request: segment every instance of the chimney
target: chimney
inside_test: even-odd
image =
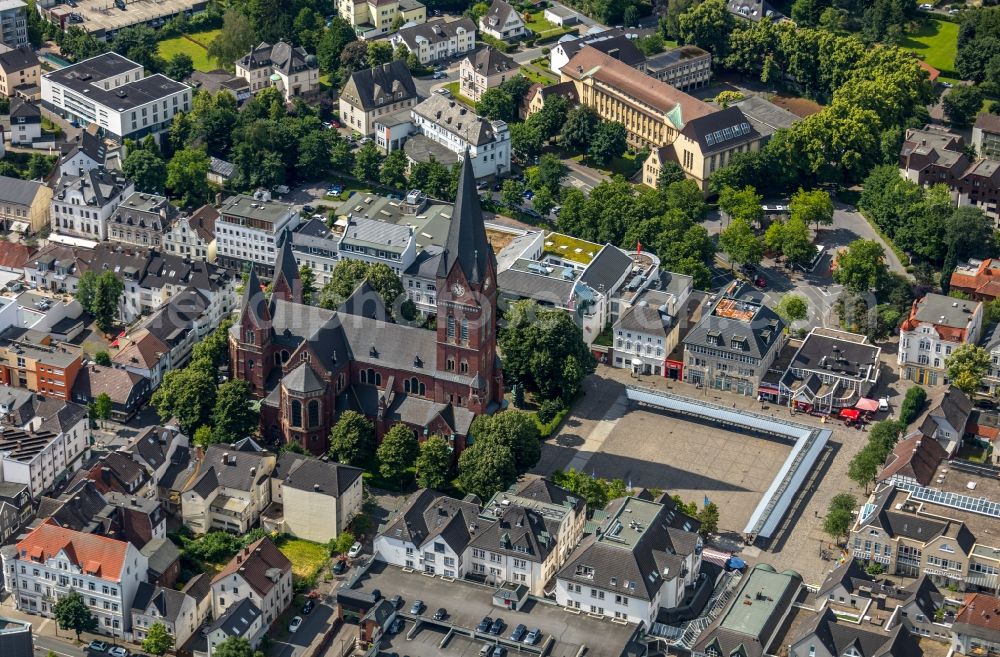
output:
[[[313,486],[314,491],[318,492],[319,490],[320,492],[320,484],[316,483],[314,483]]]
[[[223,465],[224,465],[228,464],[229,460],[229,454],[230,453],[226,452],[223,454],[222,461]]]

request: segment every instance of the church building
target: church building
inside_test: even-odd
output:
[[[229,333],[232,376],[247,381],[255,395],[261,399],[261,433],[267,439],[296,442],[312,454],[326,453],[331,429],[342,411],[355,410],[374,420],[379,439],[393,425],[401,422],[415,429],[420,440],[435,433],[446,438],[458,453],[463,449],[469,428],[475,416],[499,410],[503,397],[503,378],[496,350],[497,303],[496,260],[485,231],[472,165],[466,152],[446,245],[438,257],[436,331],[393,322],[382,298],[364,281],[336,311],[304,304],[290,237],[286,233],[277,257],[271,295],[268,300],[254,270],[250,272],[242,302],[241,316]]]

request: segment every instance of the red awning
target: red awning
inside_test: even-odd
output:
[[[840,417],[850,420],[857,420],[860,414],[860,411],[856,409],[848,409],[844,408],[846,409],[841,409],[840,414],[839,412]]]
[[[866,398],[860,398],[855,407],[860,410],[873,412],[879,410],[879,405],[878,401],[872,399]]]

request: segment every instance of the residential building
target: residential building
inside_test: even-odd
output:
[[[949,289],[968,295],[971,299],[979,301],[992,301],[1000,296],[1000,260],[989,258],[984,259],[971,259],[956,266],[951,275]]]
[[[589,30],[584,35],[565,35],[550,49],[550,70],[558,75],[570,59],[582,50],[584,46],[589,45],[610,56],[621,61],[631,67],[640,68],[644,63],[646,58],[633,42],[637,35],[622,28],[599,29],[595,27]]]
[[[972,144],[978,156],[990,159],[1000,160],[1000,116],[990,113],[983,112],[978,115],[972,131]],[[0,55],[0,66],[4,60]],[[0,90],[2,90],[2,80],[0,80]]]
[[[801,343],[778,384],[778,395],[781,402],[798,409],[809,411],[815,410],[824,413],[834,413],[843,408],[851,408],[877,385],[881,368],[880,358],[881,348],[871,343],[866,336],[833,329],[818,327],[812,330]]]
[[[380,66],[355,72],[351,74],[340,95],[339,106],[340,117],[345,126],[366,136],[371,136],[375,130],[375,122],[378,117],[411,108],[419,101],[414,81],[404,60],[397,60]]]
[[[150,475],[141,464],[131,458],[129,454],[117,451],[111,451],[97,459],[93,465],[87,470],[80,470],[74,476],[69,487],[74,483],[86,480],[93,482],[96,490],[108,499],[111,493],[119,493],[127,497],[132,496],[146,497],[150,490]]]
[[[173,501],[169,495],[180,471],[186,470],[190,462],[190,440],[175,425],[153,426],[139,433],[125,449],[136,462],[145,467],[150,474],[150,484],[157,489],[157,498],[172,512],[174,506],[179,507],[179,499]]]
[[[493,0],[488,10],[479,20],[479,28],[483,33],[500,40],[510,42],[520,39],[526,35],[525,23],[518,10],[504,0]]]
[[[28,45],[27,10],[27,4],[22,0],[3,0],[0,4],[0,43],[10,48],[17,48]]]
[[[488,585],[497,586],[507,583],[517,586],[525,586],[532,594],[543,595],[546,584],[551,580],[559,566],[559,548],[554,534],[559,525],[554,521],[548,520],[538,511],[518,505],[501,505],[491,508],[482,516],[485,522],[477,527],[469,543],[464,560],[468,577],[482,578]]]
[[[644,71],[653,78],[660,80],[683,91],[699,88],[709,84],[712,74],[711,66],[712,60],[711,53],[693,45],[682,45],[646,58],[643,67]]]
[[[180,213],[165,197],[146,193],[133,192],[128,194],[107,220],[108,228],[108,239],[123,244],[169,251],[165,246],[166,236],[172,229],[174,223],[178,221]],[[180,257],[187,257],[191,254],[184,254]]]
[[[78,591],[97,622],[97,632],[125,637],[131,630],[131,607],[137,591],[146,574],[146,561],[138,549],[129,542],[59,527],[50,521],[44,521],[14,546],[0,550],[6,589],[12,593],[15,606],[19,611],[54,618],[54,602],[72,591]]]
[[[102,241],[112,238],[116,241],[122,241],[118,235],[113,235],[107,225],[121,204],[134,195],[134,184],[119,171],[99,167],[88,170],[81,169],[78,175],[61,177],[53,194],[51,209],[52,226],[54,231],[65,235],[98,241]]]
[[[32,47],[25,45],[0,53],[0,94],[9,97],[17,96],[30,101],[37,101],[40,95],[39,80],[41,72],[40,62]]]
[[[244,79],[249,83],[251,95],[255,95],[264,88],[276,87],[288,104],[297,98],[310,97],[319,90],[319,67],[315,55],[309,55],[302,46],[294,47],[286,41],[281,40],[273,45],[263,42],[251,50],[249,54],[235,62],[236,76]]]
[[[276,457],[272,454],[259,449],[253,442],[247,439],[236,447],[224,445],[213,445],[206,450],[198,465],[198,469],[189,480],[181,500],[183,523],[198,535],[219,529],[244,534],[258,521],[262,512],[271,502],[270,476],[275,466]]]
[[[34,653],[32,626],[31,622],[0,617],[0,652],[7,657],[33,657]]]
[[[957,346],[968,343],[974,344],[979,341],[983,326],[983,306],[982,302],[963,300],[928,292],[924,297],[913,302],[910,313],[901,325],[898,355],[899,377],[924,385],[948,384],[945,366],[945,361]]]
[[[338,253],[339,235],[328,227],[323,220],[313,218],[300,224],[291,237],[292,241],[292,247],[297,265],[308,267],[312,270],[318,288],[322,288],[331,280],[332,274],[339,260]],[[355,194],[352,198],[361,195]],[[374,197],[374,200],[382,197]],[[366,199],[371,197],[365,195]]]
[[[215,234],[216,223],[221,213],[210,204],[206,204],[186,217],[182,216],[170,226],[170,230],[164,235],[164,250],[170,253],[205,261],[215,263],[217,259],[217,246]]]
[[[349,216],[337,246],[337,252],[342,259],[358,260],[371,264],[382,264],[387,266],[395,273],[399,275],[412,264],[416,256],[416,243],[414,230],[412,227],[359,217],[355,218]],[[389,304],[395,300],[386,300]]]
[[[680,605],[687,588],[697,581],[701,567],[702,540],[697,531],[699,523],[680,512],[670,500],[660,503],[632,496],[610,501],[599,531],[583,539],[556,575],[556,601],[560,606],[599,616],[603,616],[651,627],[661,608],[670,609]]]
[[[981,389],[987,391],[992,397],[1000,387],[1000,324],[995,324],[988,327],[984,332],[983,338],[981,339],[980,344],[990,355],[990,366],[988,371],[982,381]]]
[[[250,265],[260,274],[268,278],[274,275],[274,267],[276,256],[276,242],[285,229],[294,229],[299,220],[299,214],[292,205],[274,200],[260,200],[244,195],[234,195],[225,201],[219,211],[220,215],[216,221],[217,262],[223,267],[242,271]]]
[[[579,100],[577,95],[576,86],[573,82],[563,82],[547,86],[535,82],[529,89],[521,105],[519,112],[524,119],[542,110],[547,99],[558,96],[564,99],[569,107],[576,105]]]
[[[175,589],[180,572],[181,551],[170,539],[162,537],[150,539],[140,550],[147,559],[147,583],[152,585]],[[195,582],[196,578],[192,578],[184,588]],[[205,616],[198,614],[199,618],[203,620]],[[196,611],[200,606],[196,600]]]
[[[81,171],[86,172],[100,167],[111,168],[108,147],[103,138],[97,135],[95,129],[91,128],[80,132],[76,140],[61,157],[59,163],[59,178],[66,177],[81,176]]]
[[[191,286],[174,295],[151,315],[141,328],[147,330],[169,348],[169,352],[167,369],[178,368],[186,365],[190,359],[194,345],[206,338],[209,334],[218,328],[223,319],[228,318],[235,306],[236,297],[234,284],[228,283],[214,294]]]
[[[802,576],[792,570],[786,570],[779,573],[770,564],[758,563],[744,576],[739,589],[733,596],[732,603],[698,638],[691,652],[693,657],[703,657],[742,654],[746,657],[761,657],[765,654],[774,654],[775,648],[768,649],[781,630],[803,585]]]
[[[667,272],[668,284],[664,290],[647,290],[638,295],[628,307],[621,310],[617,322],[613,323],[614,348],[612,366],[629,368],[635,373],[681,379],[681,371],[667,362],[667,358],[677,346],[679,341],[679,315],[685,309],[692,290],[693,279],[689,276]]]
[[[739,290],[732,294],[723,294],[683,340],[685,355],[684,378],[688,383],[709,387],[713,389],[734,391],[744,395],[756,395],[767,391],[759,391],[762,380],[786,341],[784,322],[769,308],[761,303],[755,295],[741,294]]]
[[[110,397],[112,404],[111,418],[118,422],[129,422],[148,400],[151,390],[149,379],[128,370],[91,364],[86,367],[81,368],[72,389],[72,398],[75,402],[86,405],[94,403],[100,394],[106,394]]]
[[[679,164],[688,178],[694,180],[703,191],[708,191],[707,182],[713,172],[729,163],[734,156],[740,153],[759,150],[764,139],[738,107],[733,106],[710,114],[688,119],[671,145],[652,150],[644,164],[643,180],[648,186],[655,187],[662,167],[668,160]]]
[[[472,570],[465,558],[469,547],[483,522],[479,517],[479,504],[455,499],[428,489],[421,489],[410,496],[398,512],[389,518],[373,542],[373,551],[375,558],[390,564],[444,577],[461,578]]]
[[[132,635],[135,642],[140,643],[145,640],[150,627],[157,623],[161,624],[173,639],[176,646],[183,646],[199,627],[200,623],[197,612],[197,603],[193,597],[183,592],[143,582],[139,586],[133,601],[131,611]]]
[[[26,389],[59,399],[68,400],[82,365],[83,351],[79,346],[56,342],[47,334],[32,330],[12,327],[0,335],[0,383]]]
[[[421,64],[427,65],[451,57],[473,51],[475,47],[476,26],[470,19],[465,17],[449,22],[439,19],[402,28],[390,37],[393,48],[403,44],[409,52],[415,55]]]
[[[292,564],[270,539],[265,537],[240,550],[212,580],[213,617],[221,618],[228,608],[245,599],[251,602],[262,611],[264,626],[270,626],[291,602],[293,593],[292,580]]]
[[[952,643],[951,647],[955,654],[968,655],[991,655],[1000,652],[1000,615],[996,614],[1000,606],[1000,599],[989,595],[978,593],[971,593],[966,595],[952,625]]]
[[[632,147],[656,149],[673,144],[682,129],[693,120],[714,113],[714,108],[668,85],[589,45],[585,45],[560,71],[562,82],[571,81],[575,84],[580,103],[596,110],[602,119],[622,122],[626,127],[628,142]],[[685,162],[686,173],[695,171],[695,162]]]
[[[460,93],[477,103],[487,90],[499,87],[503,83],[519,74],[521,68],[513,59],[490,46],[483,46],[463,59],[460,66]]]
[[[27,486],[29,495],[35,500],[59,484],[78,468],[88,453],[91,437],[87,410],[74,404],[60,403],[53,399],[37,407],[37,414],[21,429],[10,427],[4,430],[0,440],[0,481]]]
[[[283,240],[276,263],[270,300],[266,300],[253,270],[245,287],[240,319],[230,330],[230,360],[233,376],[247,381],[255,395],[262,398],[261,432],[266,438],[296,441],[309,452],[325,454],[331,426],[336,418],[333,409],[351,408],[374,418],[379,436],[393,424],[403,421],[420,435],[440,434],[449,437],[455,450],[460,452],[473,417],[498,408],[504,384],[496,358],[496,261],[487,238],[471,163],[466,154],[445,246],[435,275],[439,322],[437,333],[388,322],[384,303],[368,284],[361,284],[337,311],[302,305],[301,284],[290,239]],[[468,302],[476,294],[476,306]]]
[[[149,380],[149,386],[151,391],[155,390],[160,384],[169,366],[170,347],[157,337],[146,329],[142,329],[131,336],[119,339],[120,350],[112,356],[112,362],[114,366]]]
[[[207,72],[195,70],[185,79],[196,89],[203,89],[214,95],[220,93],[226,93],[235,98],[238,105],[240,105],[251,97],[250,84],[246,79],[234,75],[223,68]]]
[[[925,412],[913,423],[923,436],[937,441],[950,457],[955,456],[962,442],[969,421],[973,406],[971,401],[960,389],[951,386],[934,390],[928,397]]]
[[[262,516],[262,526],[308,540],[324,544],[338,537],[348,526],[353,518],[362,511],[362,470],[351,466],[288,452],[280,455],[271,476],[271,504]]]
[[[826,609],[804,628],[798,636],[792,637],[788,651],[789,657],[838,657],[855,654],[867,657],[895,657],[899,655],[922,657],[924,653],[917,640],[904,625],[899,624],[891,631],[886,631],[870,623],[858,623],[851,620],[842,619],[832,610]]]
[[[363,39],[373,38],[390,32],[394,23],[401,20],[404,24],[410,22],[420,24],[426,21],[427,13],[425,5],[416,0],[337,0],[337,13],[353,26],[357,35]]]
[[[878,475],[878,483],[897,483],[903,486],[931,486],[938,467],[948,457],[948,453],[941,443],[924,435],[921,431],[915,430],[899,440],[887,458]]]
[[[468,153],[473,176],[477,179],[489,176],[499,176],[510,171],[511,146],[509,129],[505,122],[484,119],[450,97],[436,93],[411,109],[412,122],[420,134],[409,138],[403,146],[410,163],[426,162],[432,157],[448,165],[459,162],[463,153]]]
[[[10,98],[10,132],[9,136],[12,146],[18,146],[29,147],[37,141],[41,140],[42,133],[41,126],[41,111],[38,105],[24,100],[19,97]]]
[[[265,635],[269,625],[263,622],[263,612],[248,598],[243,598],[230,605],[226,612],[213,623],[208,629],[206,657],[212,657],[218,645],[233,637],[246,639],[251,647],[256,649]]]
[[[4,230],[34,235],[49,225],[49,211],[53,190],[42,182],[22,180],[0,175],[0,223]]]
[[[754,22],[758,22],[766,18],[776,22],[784,18],[782,14],[776,9],[766,0],[727,0],[727,8],[731,14],[742,19]]]
[[[30,489],[27,484],[7,481],[0,481],[0,545],[5,544],[21,530],[32,519],[34,511]]]
[[[45,108],[67,119],[76,120],[86,125],[96,124],[107,136],[121,144],[125,138],[139,140],[150,134],[156,137],[168,129],[175,113],[191,111],[191,88],[160,74],[146,76],[142,65],[134,62],[114,52],[108,52],[42,75],[41,82],[42,103]]]

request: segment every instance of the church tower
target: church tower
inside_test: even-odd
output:
[[[251,266],[243,297],[239,322],[230,332],[230,360],[233,378],[247,380],[254,395],[263,396],[265,383],[270,372],[270,352],[272,332],[272,313],[254,268]]]
[[[456,201],[452,215],[445,247],[441,256],[437,276],[437,370],[451,375],[442,381],[438,401],[464,406],[478,414],[490,411],[491,402],[500,402],[503,393],[502,378],[496,355],[497,298],[496,280],[497,263],[486,234],[472,165],[467,150],[462,165]],[[467,381],[454,384],[456,376]]]
[[[292,236],[290,231],[286,229],[279,238],[278,253],[276,260],[272,285],[272,300],[279,299],[296,303],[303,303],[303,296],[302,285],[299,275],[298,269],[292,249]]]

